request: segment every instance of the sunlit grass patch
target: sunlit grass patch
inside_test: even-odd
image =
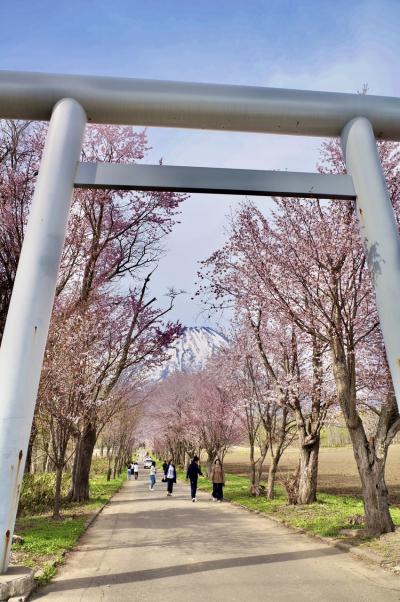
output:
[[[356,515],[364,515],[362,499],[350,496],[343,496],[324,493],[318,493],[316,503],[302,506],[294,506],[287,503],[286,497],[281,486],[277,485],[275,489],[275,496],[274,500],[268,500],[263,496],[255,497],[250,494],[249,478],[239,475],[227,474],[224,495],[225,499],[255,511],[277,518],[285,524],[324,537],[341,537],[340,530],[349,528],[356,529],[360,527],[350,525],[350,519]],[[208,480],[199,478],[199,489],[211,491],[213,486]],[[396,525],[400,525],[400,508],[394,506],[391,510],[393,519]]]
[[[26,515],[18,518],[16,526],[16,533],[23,538],[23,543],[17,543],[12,546],[13,563],[31,567],[39,571],[38,580],[42,584],[47,582],[54,576],[57,565],[62,563],[64,554],[72,548],[85,530],[88,521],[95,511],[104,505],[121,486],[125,479],[124,474],[117,478],[107,482],[106,477],[102,475],[97,474],[90,479],[90,500],[86,502],[75,503],[63,502],[61,520],[53,520],[50,512],[39,513],[32,515]]]

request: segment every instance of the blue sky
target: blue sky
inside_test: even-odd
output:
[[[355,92],[368,82],[370,93],[400,96],[400,0],[212,0],[184,1],[178,0],[119,0],[112,2],[85,0],[54,1],[42,0],[1,0],[0,5],[0,69],[93,74],[343,91]],[[201,165],[271,169],[313,170],[318,156],[319,140],[261,135],[149,128],[149,138],[153,148],[147,162],[156,162],[161,155],[166,164]],[[223,242],[225,216],[239,200],[225,197],[194,195],[184,205],[181,221],[168,241],[169,252],[163,260],[153,290],[161,298],[169,284],[193,292],[197,263]],[[188,325],[208,322],[188,295],[179,298],[174,315]],[[268,199],[259,199],[260,206],[268,208]]]

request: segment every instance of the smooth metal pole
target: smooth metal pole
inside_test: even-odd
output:
[[[0,118],[17,119],[48,120],[55,102],[66,97],[73,97],[83,106],[89,122],[98,123],[256,132],[313,136],[339,136],[344,126],[353,118],[364,116],[372,122],[377,137],[400,141],[400,98],[353,94],[247,86],[135,79],[93,76],[0,71]]]
[[[75,188],[89,188],[123,190],[153,190],[199,193],[253,195],[266,196],[284,196],[306,198],[356,199],[351,176],[347,175],[292,172],[196,167],[110,163],[97,163],[81,162],[78,168],[75,184]]]
[[[86,115],[80,104],[73,99],[67,98],[58,102],[52,113],[34,196],[17,272],[0,351],[0,535],[1,539],[0,562],[0,571],[5,572],[7,568],[27,450],[56,286],[59,266],[64,243],[76,171],[81,149],[86,119]]]
[[[341,138],[348,173],[352,175],[355,191],[357,195],[357,210],[362,238],[365,246],[367,259],[375,290],[378,311],[394,388],[398,404],[400,404],[400,243],[399,232],[376,145],[376,141],[371,123],[365,118],[359,117],[349,122],[343,130]]]

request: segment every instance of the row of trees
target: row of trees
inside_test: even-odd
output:
[[[218,391],[218,396],[226,397],[230,413],[226,423],[240,425],[250,444],[251,486],[254,494],[259,493],[263,463],[269,452],[270,464],[267,493],[271,498],[278,464],[285,449],[296,438],[299,445],[299,467],[290,484],[295,490],[294,501],[303,505],[316,500],[319,449],[322,429],[341,413],[349,433],[361,482],[365,511],[366,524],[370,531],[381,533],[393,531],[394,527],[389,511],[385,467],[388,448],[400,426],[400,419],[385,355],[373,290],[365,255],[360,239],[354,201],[275,199],[271,210],[267,215],[250,202],[244,202],[231,217],[226,244],[202,263],[198,292],[209,309],[229,308],[234,316],[229,345],[208,370],[212,375],[185,376],[190,386],[171,382],[163,386],[164,412],[176,422],[165,422],[164,444],[168,442],[171,453],[179,442],[188,452],[193,441],[208,452],[209,461],[224,448],[208,450],[197,416],[207,416],[208,409],[195,410],[193,415],[183,410],[198,401],[206,407],[210,391]],[[400,217],[400,152],[398,146],[389,142],[380,142],[379,151],[396,215]],[[331,140],[323,145],[319,170],[328,173],[345,173],[339,141]],[[208,384],[205,393],[200,384],[205,377],[219,386]],[[218,398],[213,401],[214,410],[219,407]],[[182,414],[188,418],[188,423],[182,422]],[[165,394],[169,386],[175,393]],[[180,398],[183,390],[192,391]]]
[[[57,474],[55,516],[59,513],[61,477],[66,465],[72,465],[71,500],[87,500],[91,459],[96,442],[101,435],[109,457],[115,457],[114,470],[119,470],[135,445],[133,423],[137,421],[137,411],[146,398],[146,427],[152,430],[156,451],[170,454],[180,463],[185,456],[205,449],[209,463],[246,435],[250,444],[251,491],[258,495],[265,457],[271,455],[266,495],[272,496],[280,458],[295,437],[299,443],[299,468],[294,478],[296,503],[315,501],[321,430],[340,410],[350,436],[361,481],[367,525],[372,532],[388,532],[394,528],[389,512],[385,479],[385,465],[388,448],[400,426],[398,410],[389,375],[369,273],[359,236],[354,202],[276,199],[268,216],[246,201],[232,217],[225,245],[203,263],[198,291],[209,308],[230,308],[234,316],[229,345],[202,374],[175,376],[149,390],[142,387],[150,370],[165,358],[166,350],[180,332],[180,325],[165,321],[174,301],[173,291],[166,306],[160,308],[149,294],[149,284],[160,256],[164,237],[171,231],[182,195],[167,193],[134,193],[82,190],[75,193],[63,256],[27,462],[41,454]],[[0,337],[3,329],[45,134],[44,125],[3,121],[0,139]],[[147,149],[146,135],[128,127],[88,126],[82,160],[132,163],[143,158]],[[378,146],[395,211],[400,216],[399,148],[385,141]],[[320,171],[342,174],[345,170],[338,140],[324,144]]]
[[[223,459],[230,446],[241,441],[242,433],[232,407],[232,398],[220,378],[220,375],[214,364],[210,368],[195,374],[176,373],[163,382],[151,388],[149,409],[146,414],[146,421],[148,425],[148,433],[152,438],[154,451],[158,456],[172,458],[177,464],[184,466],[189,458],[204,451],[207,455],[207,470],[210,471],[211,465],[216,457]]]
[[[72,484],[69,497],[76,502],[89,497],[89,471],[96,441],[102,432],[111,440],[118,429],[118,443],[111,444],[120,465],[132,449],[132,430],[119,428],[129,416],[131,427],[135,410],[143,400],[142,384],[148,370],[163,360],[166,348],[180,332],[180,324],[167,322],[166,317],[173,304],[174,293],[170,294],[165,307],[159,307],[149,293],[150,281],[163,250],[163,240],[173,227],[182,194],[154,192],[136,193],[111,191],[77,190],[74,195],[66,242],[63,254],[27,461],[26,470],[30,470],[32,457],[45,456],[45,461],[57,474],[54,515],[59,515],[62,472],[72,462]],[[44,126],[31,123],[1,122],[0,146],[0,337],[3,330],[46,131]],[[89,126],[86,133],[81,160],[92,161],[133,163],[143,158],[148,148],[145,132],[135,132],[131,127]]]
[[[251,344],[243,349],[243,367],[249,357],[256,357],[270,392],[264,386],[263,392],[294,420],[300,448],[298,499],[304,504],[315,499],[319,447],[321,430],[335,404],[339,405],[349,432],[362,487],[367,527],[381,533],[394,530],[388,507],[385,468],[388,447],[400,425],[398,410],[387,365],[371,281],[363,247],[360,241],[354,202],[286,199],[277,199],[268,218],[251,203],[244,203],[232,219],[228,242],[204,263],[202,274],[204,291],[213,296],[211,304],[230,304],[235,310],[239,338]],[[383,142],[379,145],[381,158],[395,210],[399,217],[399,148],[391,143]],[[323,145],[320,172],[345,173],[339,141],[331,140]],[[253,354],[252,345],[256,346],[258,354]]]

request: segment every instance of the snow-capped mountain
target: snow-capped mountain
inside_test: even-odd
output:
[[[227,343],[227,339],[221,334],[209,327],[185,327],[182,334],[171,347],[169,352],[170,356],[166,362],[154,371],[152,375],[152,380],[163,380],[175,372],[195,372],[204,368],[208,360],[220,350]]]

